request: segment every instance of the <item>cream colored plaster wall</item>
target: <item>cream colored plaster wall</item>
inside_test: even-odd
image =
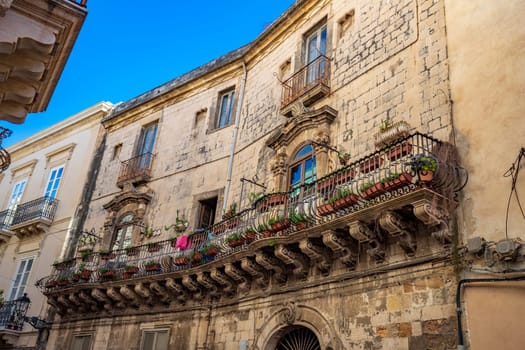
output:
[[[505,219],[507,202],[511,189],[511,178],[503,176],[517,158],[520,148],[524,147],[525,126],[523,112],[525,108],[525,29],[523,25],[522,16],[525,11],[525,2],[517,0],[503,2],[487,1],[458,1],[446,0],[447,30],[450,60],[450,83],[454,109],[455,138],[464,165],[469,173],[469,182],[464,191],[462,231],[465,237],[482,236],[489,240],[497,241],[505,238]],[[508,236],[525,238],[525,223],[514,197],[509,208]],[[524,162],[522,162],[516,191],[523,196],[525,185]]]
[[[31,300],[31,305],[27,313],[28,316],[37,316],[44,319],[47,308],[43,294],[35,287],[35,283],[41,278],[50,274],[52,263],[60,258],[64,242],[79,202],[101,127],[100,120],[111,107],[110,103],[100,103],[9,148],[12,159],[11,165],[2,178],[0,184],[0,202],[3,210],[8,204],[14,183],[22,178],[28,179],[20,204],[43,197],[51,168],[64,164],[64,171],[56,197],[59,201],[56,214],[50,226],[44,234],[33,234],[18,238],[15,234],[6,242],[0,243],[0,289],[4,289],[4,298],[8,299],[13,280],[21,259],[33,257],[34,259],[31,271],[27,281],[25,291]],[[34,345],[34,330],[27,323],[24,327],[25,333],[20,337],[18,345]]]

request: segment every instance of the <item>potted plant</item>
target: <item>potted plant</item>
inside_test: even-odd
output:
[[[129,246],[125,248],[126,255],[129,256],[136,256],[139,252],[139,247],[135,246]]]
[[[144,265],[144,267],[147,272],[151,272],[156,271],[156,272],[160,271],[161,267],[160,263],[158,261],[152,260],[148,260]]]
[[[379,127],[379,132],[374,135],[375,141],[375,145],[378,149],[389,145],[401,138],[408,136],[410,129],[410,125],[405,121],[393,122],[391,118],[386,118],[385,120],[381,120]]]
[[[191,254],[189,255],[186,253],[178,253],[173,259],[173,261],[174,265],[179,266],[184,266],[188,264],[189,264],[191,258]]]
[[[422,182],[430,182],[433,180],[434,174],[437,169],[437,161],[435,158],[428,156],[420,156],[416,161],[417,170],[419,178]]]
[[[359,197],[355,194],[348,188],[340,188],[334,196],[329,199],[335,209],[337,210],[346,208],[358,203]]]
[[[240,233],[236,232],[233,233],[227,236],[225,240],[228,245],[232,248],[243,245],[245,241],[245,239]]]
[[[254,241],[256,236],[256,233],[254,229],[252,228],[247,228],[244,233],[244,236],[246,243],[250,243]]]
[[[92,272],[92,271],[86,268],[86,264],[85,263],[81,263],[78,268],[79,278],[85,280],[89,280],[91,276]]]
[[[99,253],[100,258],[104,260],[107,260],[115,258],[115,254],[113,251],[104,249],[102,250],[100,250]]]
[[[139,271],[139,269],[137,266],[133,265],[125,265],[124,267],[123,278],[127,279],[132,277],[133,275]]]
[[[57,280],[57,286],[67,286],[70,282],[68,277],[64,276],[59,276]]]
[[[378,182],[376,183],[370,180],[370,181],[364,183],[360,185],[359,191],[360,191],[364,199],[371,199],[375,198],[383,193],[384,193],[384,187],[382,183]]]
[[[278,216],[269,219],[268,223],[270,227],[273,232],[277,232],[283,230],[287,228],[291,225],[289,218],[285,217]]]
[[[264,238],[270,237],[272,234],[272,232],[267,224],[263,223],[261,224],[259,224],[257,230],[261,235]]]
[[[164,230],[168,231],[173,228],[175,232],[180,233],[184,232],[187,228],[189,223],[188,222],[184,217],[179,217],[179,210],[177,210],[176,213],[175,223],[171,225],[167,226],[164,226]]]
[[[338,158],[341,165],[343,166],[347,165],[347,164],[351,157],[350,153],[346,152],[338,152]]]
[[[148,252],[158,252],[161,248],[161,246],[159,242],[151,242],[147,243],[147,248]]]
[[[103,281],[113,279],[115,276],[115,270],[107,267],[103,267],[99,269],[99,271],[101,278]]]
[[[66,259],[68,260],[58,261],[54,261],[53,265],[56,270],[61,271],[71,267],[74,261],[71,259]]]
[[[48,288],[53,288],[57,286],[57,281],[53,279],[50,279],[52,280],[48,280],[45,284],[45,287]]]
[[[93,260],[93,250],[84,250],[82,251],[81,252],[81,260],[84,262],[89,262]]]
[[[296,230],[300,231],[306,228],[308,223],[308,216],[304,213],[298,213],[293,210],[292,210],[289,215],[290,220],[293,225],[294,225]]]
[[[393,191],[399,188],[406,186],[410,184],[412,180],[412,175],[406,172],[400,174],[398,173],[392,173],[388,176],[382,179],[381,182],[383,183],[385,191]]]
[[[213,257],[219,253],[220,252],[220,248],[218,245],[211,243],[207,245],[202,249],[203,254],[208,257]]]
[[[324,216],[328,215],[336,211],[332,204],[328,201],[324,201],[318,206],[317,207],[317,211],[319,215]]]
[[[196,251],[192,254],[191,258],[191,262],[195,264],[196,264],[201,262],[203,257],[201,252],[200,251]]]

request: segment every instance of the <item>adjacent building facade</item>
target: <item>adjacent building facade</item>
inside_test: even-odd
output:
[[[108,103],[99,103],[31,137],[8,148],[13,160],[9,170],[0,175],[0,203],[2,210],[0,214],[0,263],[1,269],[0,288],[3,292],[4,301],[0,311],[0,348],[32,348],[37,344],[38,331],[25,321],[23,316],[47,319],[49,311],[44,297],[34,285],[41,277],[50,273],[55,260],[63,260],[65,242],[77,225],[82,212],[81,200],[85,200],[86,190],[83,185],[91,175],[90,163],[85,161],[92,158],[104,137],[100,121],[111,109],[112,105]]]
[[[518,0],[503,5],[429,0],[352,1],[336,0],[305,0],[296,2],[255,41],[118,106],[102,120],[105,142],[92,159],[92,169],[99,169],[87,181],[86,211],[53,272],[38,283],[56,313],[46,346],[51,349],[415,349],[492,348],[504,341],[507,349],[520,349],[518,310],[523,309],[523,223],[517,201],[508,207],[497,191],[518,196],[523,187],[518,180],[525,128],[519,116],[523,78],[518,73],[523,56],[510,54],[524,39],[518,16],[525,8]],[[498,334],[486,328],[489,315]],[[480,38],[472,37],[473,28],[483,28]],[[492,178],[509,170],[510,177]],[[500,46],[496,52],[489,44],[495,42]],[[499,32],[484,32],[496,25]]]

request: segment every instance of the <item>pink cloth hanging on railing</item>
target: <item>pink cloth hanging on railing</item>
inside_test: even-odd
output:
[[[176,241],[176,248],[180,248],[180,249],[184,250],[189,247],[190,244],[189,239],[189,235],[185,234],[179,236]]]

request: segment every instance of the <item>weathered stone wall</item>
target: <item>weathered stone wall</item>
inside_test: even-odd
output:
[[[94,350],[139,349],[142,329],[169,328],[170,340],[170,349],[199,349],[210,348],[218,350],[238,349],[241,340],[248,340],[249,349],[263,349],[277,330],[292,324],[308,326],[318,335],[323,350],[329,346],[334,349],[406,349],[415,350],[428,348],[435,349],[453,349],[456,343],[455,292],[456,279],[452,268],[439,264],[425,264],[412,268],[405,268],[368,277],[349,280],[334,280],[318,285],[308,284],[301,288],[267,297],[261,296],[244,300],[221,300],[191,311],[178,303],[156,310],[137,309],[136,315],[112,318],[102,315],[97,319],[63,324],[59,322],[54,325],[49,344],[55,350],[68,350],[74,334],[94,334]]]

